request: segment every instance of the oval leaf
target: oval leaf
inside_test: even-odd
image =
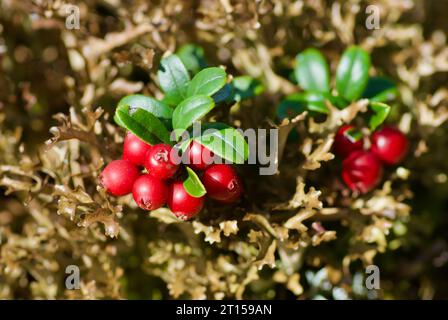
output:
[[[226,83],[226,72],[221,68],[213,67],[201,70],[192,80],[189,85],[187,93],[188,96],[199,95],[204,95],[211,96],[215,93],[219,91]]]
[[[184,65],[188,70],[194,74],[198,73],[202,69],[208,67],[206,62],[203,48],[199,46],[192,44],[187,44],[178,49],[176,54],[181,60]]]
[[[378,102],[370,102],[370,107],[374,113],[370,118],[369,121],[369,126],[371,131],[373,131],[380,125],[384,122],[388,115],[391,109],[392,108],[388,105],[384,103]]]
[[[204,186],[197,175],[191,168],[187,167],[186,167],[188,175],[188,177],[183,183],[183,185],[187,193],[193,197],[194,197],[198,198],[203,196],[206,194],[206,190]]]
[[[151,113],[143,109],[137,108],[132,113],[128,106],[122,106],[118,108],[117,107],[115,117],[116,121],[124,125],[122,126],[143,140],[152,145],[159,143],[161,141],[170,144],[170,136],[168,131],[160,120]]]
[[[242,134],[234,128],[222,123],[211,123],[204,126],[201,136],[193,138],[198,142],[210,150],[216,155],[223,159],[227,160],[233,163],[241,164],[248,159],[249,153],[249,147]]]
[[[328,113],[328,109],[326,105],[326,99],[330,100],[326,94],[325,96],[325,93],[318,91],[308,91],[304,93],[304,98],[307,104],[307,108],[308,110],[326,114]]]
[[[186,99],[179,104],[174,111],[172,120],[173,128],[176,132],[176,137],[179,138],[183,131],[190,127],[195,121],[199,120],[210,111],[212,110],[215,105],[213,99],[207,96],[203,95],[198,95]]]
[[[321,53],[317,49],[310,48],[297,55],[296,60],[296,65],[294,71],[295,76],[298,83],[304,90],[316,90],[320,91],[329,92],[330,88],[329,84],[330,82],[329,68],[327,63],[325,59]]]
[[[146,96],[139,94],[130,95],[126,96],[119,101],[118,107],[127,106],[129,107],[132,113],[132,109],[141,108],[151,113],[155,116],[159,118],[167,119],[171,119],[173,110],[168,106],[164,103],[157,100],[151,97]]]
[[[234,78],[231,84],[233,88],[233,100],[238,102],[247,99],[254,97],[261,94],[265,89],[263,85],[260,81],[249,76],[240,76]]]
[[[356,46],[352,46],[344,52],[338,66],[336,76],[336,87],[338,92],[341,96],[349,101],[354,101],[360,97],[366,87],[368,80],[368,74],[370,66],[370,57],[366,51]]]
[[[165,101],[171,105],[175,105],[181,102],[186,96],[187,89],[190,81],[190,77],[188,72],[181,60],[177,56],[173,54],[161,60],[160,65],[158,72],[158,78],[160,87],[162,88],[166,95]]]

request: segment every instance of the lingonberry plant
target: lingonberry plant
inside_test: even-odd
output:
[[[144,210],[153,210],[161,207],[166,203],[176,216],[184,220],[194,217],[203,207],[205,196],[208,192],[210,198],[229,204],[235,203],[242,195],[242,183],[236,172],[229,164],[211,165],[214,159],[222,159],[235,164],[243,163],[248,157],[248,145],[241,133],[227,124],[214,122],[203,123],[199,134],[190,129],[194,123],[200,121],[219,104],[224,104],[249,98],[261,93],[263,87],[256,80],[246,76],[237,77],[230,81],[224,69],[217,67],[207,67],[203,56],[196,54],[201,51],[187,49],[183,47],[178,53],[169,55],[161,60],[158,75],[158,82],[165,95],[161,100],[139,94],[126,96],[119,101],[114,118],[116,123],[128,131],[124,142],[123,153],[123,160],[117,160],[120,166],[115,161],[108,165],[103,173],[103,183],[107,190],[114,195],[124,195],[132,191],[135,202]],[[138,178],[140,173],[136,166],[144,166],[146,172]],[[196,172],[204,171],[202,181]],[[127,172],[121,172],[120,167],[125,167]]]
[[[335,153],[343,159],[342,177],[344,181],[351,190],[364,193],[373,189],[381,179],[382,167],[381,163],[391,165],[396,164],[404,158],[408,145],[406,136],[397,129],[386,127],[378,131],[375,130],[386,120],[391,108],[386,102],[395,98],[397,94],[397,89],[394,83],[385,77],[369,77],[370,57],[368,53],[358,46],[351,46],[344,52],[336,70],[335,83],[335,88],[331,89],[329,67],[323,55],[317,49],[308,49],[297,55],[294,76],[296,81],[303,91],[288,96],[281,102],[277,111],[279,117],[293,116],[303,112],[307,111],[311,117],[328,116],[332,112],[331,107],[341,110],[356,102],[360,99],[366,99],[369,109],[368,117],[364,118],[367,130],[350,124],[344,125],[337,129],[334,140],[333,149]],[[371,138],[371,150],[364,151],[364,138]],[[368,132],[368,137],[364,137],[363,132]]]

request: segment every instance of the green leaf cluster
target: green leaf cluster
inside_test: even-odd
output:
[[[370,77],[369,72],[371,61],[369,54],[359,46],[351,46],[345,50],[338,64],[335,77],[335,86],[332,90],[329,66],[324,56],[317,49],[311,48],[305,50],[297,55],[294,71],[294,77],[298,84],[304,91],[287,96],[280,104],[277,110],[278,118],[290,117],[307,110],[312,115],[318,113],[327,114],[329,110],[327,106],[328,102],[340,109],[347,107],[350,103],[362,98],[369,99],[371,115],[368,121],[371,130],[375,130],[387,117],[391,108],[385,102],[395,99],[397,95],[396,85],[390,80],[384,77]]]

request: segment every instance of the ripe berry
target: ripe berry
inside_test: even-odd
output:
[[[114,160],[107,165],[104,169],[100,176],[101,183],[105,188],[108,192],[116,196],[119,196],[127,194],[131,192],[135,180],[139,177],[140,173],[138,169],[134,164],[127,160]]]
[[[182,181],[176,181],[169,187],[168,198],[168,205],[171,210],[175,216],[183,220],[187,220],[193,217],[200,212],[203,207],[204,203],[204,197],[197,198],[192,196],[188,194],[183,185]]]
[[[227,164],[215,164],[210,167],[205,171],[203,176],[202,181],[207,191],[208,196],[213,199],[227,204],[233,203],[239,199],[243,191],[242,184],[238,176],[233,167]]]
[[[170,178],[175,174],[178,169],[179,165],[174,162],[171,154],[172,148],[169,144],[159,144],[154,146],[153,146],[146,156],[145,167],[151,175],[159,179],[164,180]]]
[[[188,165],[192,168],[196,170],[204,170],[211,165],[213,161],[214,153],[212,152],[201,144],[193,140],[188,150],[188,158],[189,162]]]
[[[372,153],[376,155],[380,160],[386,164],[391,165],[397,164],[399,162],[403,159],[407,151],[408,147],[408,141],[406,137],[402,132],[395,128],[391,127],[384,127],[384,128],[376,132],[372,135],[372,142],[371,149]]]
[[[146,158],[146,155],[151,148],[151,146],[143,141],[139,138],[130,132],[128,132],[126,136],[124,141],[123,152],[123,159],[130,161],[136,165],[143,166]]]
[[[362,151],[356,151],[350,154],[343,162],[342,177],[344,181],[350,189],[361,193],[365,193],[373,189],[380,180],[382,173],[382,167],[380,162],[373,154],[368,151],[360,150]]]
[[[352,152],[363,149],[363,144],[362,137],[356,140],[353,135],[356,131],[355,127],[350,125],[344,125],[338,130],[335,136],[334,147],[336,154],[343,158],[347,157]]]
[[[135,201],[139,207],[145,210],[153,210],[157,209],[161,207],[166,203],[168,192],[168,188],[166,184],[162,181],[147,174],[146,174],[139,177],[135,182],[132,190],[133,196]]]

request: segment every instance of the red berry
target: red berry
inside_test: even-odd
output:
[[[238,176],[233,167],[227,164],[215,164],[210,167],[205,171],[203,176],[202,181],[207,191],[208,196],[213,199],[225,203],[233,203],[239,199],[242,194],[243,190],[241,181]]]
[[[356,151],[350,154],[343,162],[342,177],[344,181],[350,189],[361,193],[365,193],[373,189],[381,179],[382,171],[382,167],[380,162],[373,154],[368,151],[360,150],[362,151]]]
[[[159,144],[154,146],[153,146],[146,156],[145,167],[151,175],[159,179],[164,180],[170,178],[175,174],[178,169],[179,165],[174,162],[171,154],[172,148],[169,144]]]
[[[187,220],[193,217],[200,212],[203,207],[204,203],[204,196],[199,198],[194,197],[188,194],[183,185],[182,181],[176,181],[169,187],[168,200],[168,205],[171,210],[175,216],[183,220]]]
[[[404,158],[408,149],[408,141],[406,136],[402,132],[395,128],[391,127],[384,127],[384,128],[376,132],[372,136],[372,142],[371,149],[372,153],[376,155],[380,160],[386,164],[391,165],[397,164],[399,162]]]
[[[214,157],[214,153],[205,147],[201,144],[193,140],[188,150],[188,158],[189,162],[188,165],[192,168],[196,170],[204,170],[212,164]]]
[[[151,146],[143,141],[139,138],[130,132],[128,132],[126,136],[124,141],[123,152],[123,159],[130,161],[136,165],[143,166],[148,152],[151,148]]]
[[[334,147],[336,154],[343,158],[347,157],[352,152],[363,149],[363,143],[362,138],[357,140],[352,137],[353,136],[348,133],[352,133],[356,128],[350,125],[344,125],[338,130],[335,136]]]
[[[147,174],[146,174],[139,177],[135,182],[132,190],[133,196],[135,201],[139,207],[145,210],[153,210],[157,209],[161,207],[166,203],[168,192],[168,188],[166,184],[162,181]]]
[[[140,173],[138,169],[134,164],[127,160],[114,160],[107,165],[104,169],[100,176],[101,183],[105,188],[108,192],[116,196],[119,196],[127,194],[131,192],[135,180],[139,177]]]

